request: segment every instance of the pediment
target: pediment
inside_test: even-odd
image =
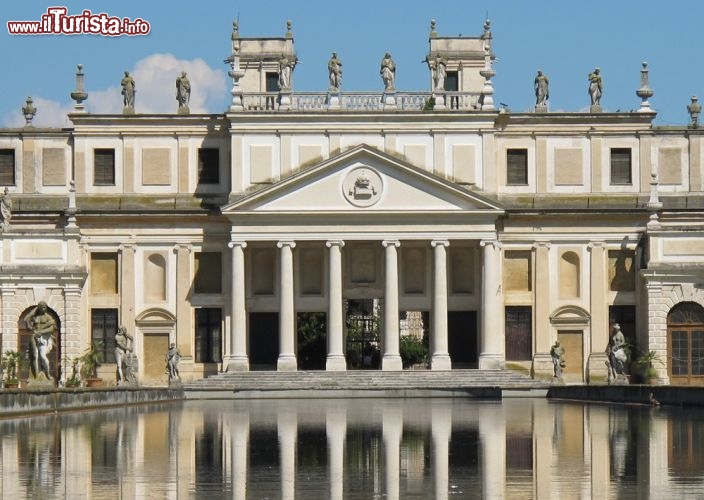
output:
[[[150,308],[139,314],[135,319],[135,323],[140,326],[170,326],[175,324],[176,320],[175,316],[168,311],[158,308]]]
[[[587,325],[590,321],[590,316],[588,312],[582,308],[577,306],[568,305],[556,309],[550,317],[551,324],[558,325]]]
[[[367,145],[361,145],[275,183],[259,191],[247,195],[223,208],[223,214],[253,213],[299,214],[309,212],[321,213],[354,212],[452,213],[503,213],[503,208],[496,202]]]

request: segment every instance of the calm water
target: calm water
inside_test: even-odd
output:
[[[691,409],[553,403],[539,399],[518,399],[490,402],[454,399],[340,400],[284,400],[191,402],[0,421],[0,490],[2,498],[166,498],[337,499],[528,498],[704,498],[704,411]]]

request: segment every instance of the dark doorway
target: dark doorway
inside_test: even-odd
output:
[[[346,333],[346,357],[349,369],[378,369],[381,361],[381,350],[379,328],[379,313],[378,300],[372,299],[347,300]]]
[[[478,362],[477,314],[476,311],[450,311],[448,314],[448,348],[453,367],[458,368],[478,368]]]
[[[274,312],[268,313],[250,313],[249,318],[250,363],[253,369],[262,368],[275,368],[277,363],[279,351],[279,314]]]
[[[505,349],[507,361],[528,361],[532,360],[532,310],[531,306],[507,306],[505,310]]]
[[[326,312],[299,312],[297,315],[297,356],[298,368],[304,370],[324,370],[326,365],[327,352],[326,317]]]

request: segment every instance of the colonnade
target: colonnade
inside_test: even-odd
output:
[[[479,368],[501,368],[504,357],[504,340],[501,307],[501,276],[500,245],[497,240],[481,241],[483,266],[481,296],[482,296]],[[451,242],[446,239],[433,239],[429,241],[433,251],[432,323],[431,338],[431,370],[451,370],[451,361],[448,349],[448,308],[447,249]],[[245,371],[249,369],[247,346],[247,321],[245,277],[245,250],[248,242],[234,239],[228,244],[232,251],[232,294],[229,348],[224,360],[227,371]],[[294,302],[294,277],[293,254],[297,242],[290,240],[281,240],[276,243],[279,253],[279,355],[276,368],[281,371],[295,371],[297,367],[295,349],[296,327],[296,314]],[[342,254],[345,242],[339,239],[332,239],[325,242],[328,252],[328,317],[328,347],[326,371],[345,371],[342,263]],[[399,284],[398,249],[403,243],[396,239],[387,239],[380,242],[384,249],[384,321],[382,370],[394,371],[402,369],[399,347]]]

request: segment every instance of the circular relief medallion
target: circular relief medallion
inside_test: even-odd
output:
[[[381,177],[378,172],[369,167],[364,166],[352,169],[346,176],[342,187],[344,196],[348,202],[357,207],[368,207],[373,205],[380,199],[383,186]]]

